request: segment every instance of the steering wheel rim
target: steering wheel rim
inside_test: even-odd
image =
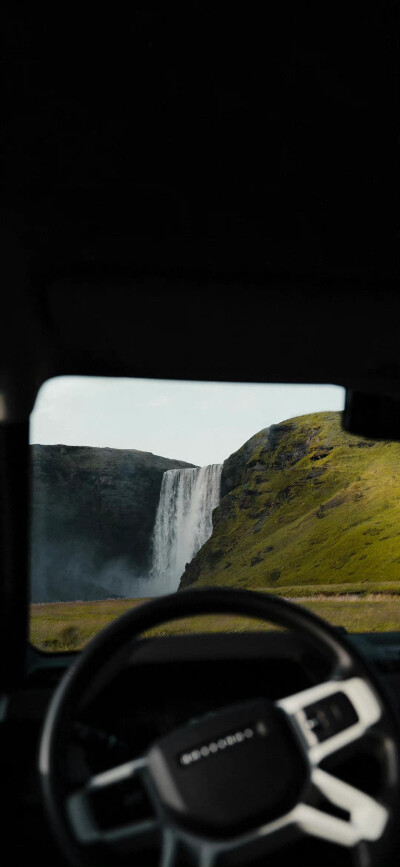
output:
[[[237,614],[262,619],[297,632],[330,655],[333,665],[332,677],[322,684],[275,703],[276,707],[294,729],[302,744],[303,754],[313,775],[312,782],[336,806],[351,810],[356,796],[359,823],[363,813],[361,839],[357,841],[358,851],[364,853],[359,863],[371,865],[382,863],[383,853],[393,852],[398,843],[394,812],[398,804],[399,750],[395,717],[384,687],[371,666],[335,628],[311,612],[281,598],[257,592],[227,588],[195,588],[155,599],[132,609],[110,624],[93,638],[61,682],[50,703],[42,733],[39,755],[39,768],[45,808],[57,842],[70,862],[79,867],[91,863],[87,845],[82,840],[80,813],[86,812],[88,786],[66,799],[62,784],[59,758],[67,745],[69,723],[89,683],[103,665],[110,665],[144,632],[163,623],[184,617],[202,614]],[[313,741],[313,732],[307,733],[308,722],[301,721],[305,709],[345,692],[361,724],[363,702],[375,708],[360,734],[348,743],[356,743],[367,730],[379,724],[386,763],[391,768],[386,780],[385,804],[380,803],[334,777],[333,789],[327,774],[319,768],[319,763],[328,753],[326,744]],[[175,847],[182,844],[193,850],[199,865],[215,865],[221,854],[234,849],[227,839],[217,847],[214,839],[189,830],[174,817],[162,793],[163,783],[156,769],[153,750],[148,752],[145,760],[134,760],[122,773],[145,775],[146,784],[158,816],[163,821],[161,866],[173,867]],[[312,822],[321,820],[303,809],[287,827],[309,835]],[[282,834],[282,828],[275,827],[264,837]],[[92,778],[91,785],[104,785],[105,772],[100,783]],[[357,824],[351,812],[353,837]],[[348,737],[356,723],[346,729]],[[240,842],[235,845],[235,852],[244,844]],[[316,836],[325,837],[323,828]]]

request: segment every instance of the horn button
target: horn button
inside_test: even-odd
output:
[[[206,716],[181,728],[154,742],[149,751],[149,769],[163,806],[181,823],[200,832],[217,835],[235,835],[272,820],[286,813],[296,804],[308,778],[308,769],[306,760],[283,712],[264,699],[260,699],[234,706]]]

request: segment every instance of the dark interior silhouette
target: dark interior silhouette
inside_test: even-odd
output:
[[[343,426],[349,432],[378,439],[400,440],[399,250],[398,4],[394,2],[305,6],[291,1],[265,7],[226,8],[194,2],[184,7],[138,3],[130,8],[19,7],[6,2],[1,14],[4,44],[2,247],[2,284],[0,328],[0,786],[3,796],[3,847],[8,863],[37,864],[160,864],[157,846],[137,853],[63,845],[64,836],[43,797],[37,766],[40,733],[53,692],[80,654],[45,655],[29,645],[29,417],[38,389],[47,378],[63,374],[247,382],[339,384],[347,390]],[[101,733],[114,706],[121,742],[132,725],[139,752],[147,737],[158,739],[219,704],[229,707],[251,700],[266,670],[269,699],[276,701],[315,684],[328,673],[324,654],[310,652],[308,637],[247,637],[151,642],[133,667],[123,667],[79,718],[79,725],[98,732],[86,743],[92,775],[106,769]],[[394,864],[400,848],[394,820],[399,798],[400,623],[398,632],[348,637],[364,677],[371,677],[385,708],[387,732],[357,755],[341,754],[341,779],[355,779],[372,798],[382,789],[390,818],[383,837],[345,848],[316,838],[286,839],[269,856],[271,865],[286,855],[297,864]],[[256,844],[247,853],[215,850],[201,864],[264,864],[265,853]],[[184,845],[162,861],[163,866],[200,863]],[[207,825],[210,838],[223,832],[198,811],[195,832]],[[99,823],[107,822],[110,808],[98,803]],[[136,713],[125,695],[137,695]],[[341,819],[347,807],[330,808]],[[292,808],[285,789],[281,803]],[[390,740],[392,759],[383,751]],[[247,728],[238,715],[238,732]]]

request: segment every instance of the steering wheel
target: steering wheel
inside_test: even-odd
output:
[[[58,844],[72,865],[118,863],[128,853],[131,865],[139,864],[134,855],[154,835],[160,842],[159,867],[174,867],[182,862],[204,867],[235,864],[250,864],[256,853],[267,854],[304,835],[333,842],[352,851],[356,865],[390,864],[398,851],[397,824],[399,773],[399,751],[396,724],[388,699],[372,668],[336,629],[308,611],[278,597],[246,590],[201,588],[162,597],[136,607],[105,628],[87,646],[55,692],[46,717],[40,745],[39,764],[45,807]],[[274,702],[261,697],[209,713],[155,740],[144,755],[96,775],[71,789],[63,764],[71,739],[71,726],[80,703],[99,672],[118,673],[142,633],[160,624],[183,617],[211,613],[247,615],[296,631],[331,661],[331,676],[321,683]],[[367,732],[378,745],[382,770],[379,797],[373,797],[323,769],[320,762],[345,748],[351,752]],[[131,791],[131,817],[122,823],[118,816],[105,824],[97,819],[98,799],[111,810],[121,786]],[[139,788],[152,809],[143,815],[143,800],[134,794]]]

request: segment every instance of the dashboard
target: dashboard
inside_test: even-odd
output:
[[[291,632],[277,631],[258,633],[204,634],[141,640],[135,644],[120,672],[109,680],[100,677],[84,697],[73,725],[67,771],[77,786],[86,775],[100,772],[141,755],[153,740],[190,720],[241,701],[262,698],[277,700],[319,682],[329,674],[329,660],[316,652],[307,641]],[[63,863],[47,825],[42,806],[37,771],[37,755],[40,733],[47,705],[59,680],[74,662],[75,654],[46,655],[29,647],[27,680],[23,688],[11,696],[3,712],[0,743],[1,783],[7,804],[5,826],[10,834],[17,823],[20,832],[13,836],[14,857],[26,862],[29,849],[29,864],[44,867]],[[395,632],[348,636],[351,643],[374,664],[389,694],[400,727],[400,635]],[[350,758],[345,749],[335,757],[335,767],[325,767],[349,783],[354,782],[372,796],[378,791],[381,772],[378,757],[360,741],[359,751]],[[329,852],[322,855],[328,864]]]

